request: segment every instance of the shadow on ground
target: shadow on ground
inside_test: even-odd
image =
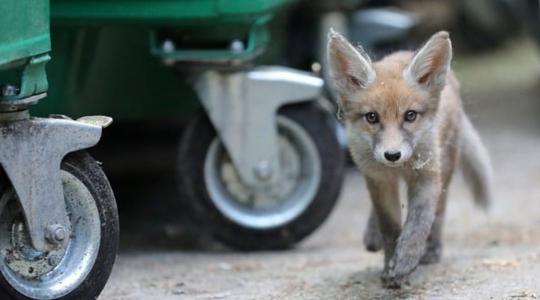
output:
[[[119,209],[121,230],[120,253],[124,253],[144,251],[212,251],[225,249],[210,238],[208,233],[194,223],[183,203],[182,188],[178,186],[176,178],[176,151],[184,126],[183,122],[172,122],[155,121],[142,123],[119,123],[106,130],[103,138],[98,148],[93,149],[92,154],[102,162],[105,170],[114,189]]]

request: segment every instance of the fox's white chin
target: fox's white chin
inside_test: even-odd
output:
[[[400,167],[404,165],[406,161],[402,160],[394,162],[393,162],[386,160],[380,161],[380,160],[378,161],[386,166],[391,167]]]

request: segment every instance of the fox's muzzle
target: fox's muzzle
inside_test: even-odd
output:
[[[402,164],[410,158],[412,154],[412,148],[409,142],[404,137],[404,135],[399,128],[393,127],[386,127],[381,133],[378,138],[375,139],[374,155],[377,161],[387,165],[394,166]]]

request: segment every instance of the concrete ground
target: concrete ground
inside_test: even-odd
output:
[[[138,202],[120,199],[120,208],[130,212],[122,214],[123,234],[120,254],[112,276],[100,299],[118,300],[125,299],[235,299],[523,299],[535,299],[540,296],[540,102],[539,53],[531,43],[519,40],[501,50],[482,56],[457,57],[454,65],[462,82],[464,98],[470,116],[479,129],[491,153],[495,172],[495,200],[491,210],[486,213],[475,208],[460,175],[456,177],[451,188],[444,238],[444,257],[439,264],[421,267],[414,273],[410,285],[401,290],[393,291],[382,289],[379,278],[382,266],[382,254],[365,252],[362,243],[362,236],[370,206],[364,182],[360,174],[352,168],[348,171],[344,188],[338,205],[328,221],[314,234],[292,251],[252,253],[236,253],[215,245],[182,226],[175,217],[165,214],[152,215],[149,211],[133,208]],[[165,193],[161,190],[142,193],[148,199]]]

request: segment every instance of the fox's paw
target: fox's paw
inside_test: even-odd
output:
[[[401,254],[397,249],[393,257],[391,258],[385,266],[385,270],[381,277],[383,284],[385,288],[397,289],[402,287],[404,284],[408,284],[408,280],[410,275],[414,270],[417,267],[419,258],[414,259],[414,257],[399,255]]]
[[[384,288],[391,289],[399,289],[406,283],[404,277],[392,275],[391,272],[385,271],[381,277],[382,284]]]
[[[437,263],[441,260],[442,254],[442,245],[439,243],[428,243],[428,245],[424,254],[420,261],[420,264],[425,264],[423,265]]]
[[[381,233],[379,229],[378,228],[368,227],[365,232],[363,239],[363,241],[367,251],[373,252],[377,252],[383,248],[383,238]]]

